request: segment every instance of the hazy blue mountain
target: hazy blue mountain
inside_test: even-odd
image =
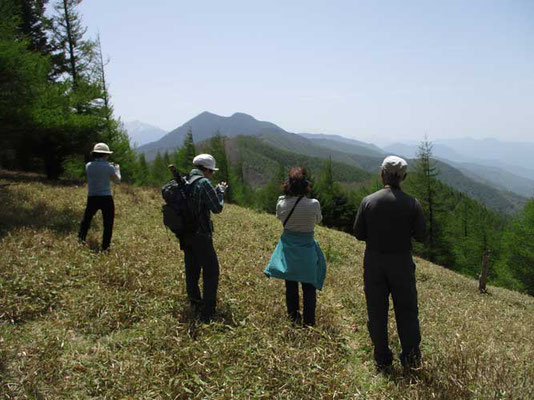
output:
[[[532,197],[534,194],[534,171],[531,173],[525,168],[511,166],[503,167],[503,163],[495,160],[485,160],[474,157],[471,158],[462,154],[446,145],[438,143],[433,145],[433,151],[434,157],[456,168],[475,181],[481,182],[498,190],[509,191],[525,197]],[[384,148],[390,153],[409,158],[415,158],[416,156],[418,145],[412,144],[395,143]]]
[[[362,146],[360,142],[324,134],[321,138],[309,139],[301,135],[286,131],[271,122],[259,121],[247,114],[237,113],[229,117],[224,117],[208,112],[204,112],[169,133],[159,140],[140,147],[138,151],[144,153],[149,161],[155,158],[157,152],[173,151],[181,146],[187,130],[191,127],[194,141],[198,143],[205,141],[217,133],[230,138],[241,136],[255,137],[254,146],[250,145],[249,152],[253,146],[255,157],[263,160],[262,164],[273,166],[275,158],[277,160],[287,152],[308,157],[303,159],[309,161],[310,157],[317,160],[331,158],[340,169],[344,167],[356,174],[356,171],[361,170],[376,174],[385,154],[378,151],[372,146]],[[439,179],[456,189],[465,193],[482,202],[493,209],[503,212],[513,212],[524,204],[525,198],[509,193],[503,192],[501,187],[491,186],[465,174],[448,164],[444,164],[439,166],[441,171]],[[406,149],[416,149],[417,146],[404,147],[399,151],[387,151],[411,159],[413,155],[404,151]],[[366,175],[359,172],[357,182]],[[261,147],[256,143],[262,143],[267,146],[259,151]],[[293,154],[290,160],[299,160]],[[259,153],[268,152],[268,157]],[[262,174],[256,171],[258,177]],[[447,147],[440,145],[436,148]]]
[[[469,177],[490,186],[493,186],[499,188],[504,191],[508,191],[516,193],[527,198],[534,197],[534,179],[530,179],[525,177],[519,176],[503,169],[491,166],[486,166],[470,163],[455,163],[453,165]]]
[[[157,152],[173,151],[181,146],[188,131],[191,127],[194,142],[198,143],[206,140],[213,136],[218,132],[223,136],[232,137],[240,135],[257,135],[262,132],[268,131],[277,132],[284,132],[281,128],[274,124],[269,122],[259,121],[249,115],[242,113],[236,113],[229,117],[220,116],[206,111],[202,113],[170,132],[159,140],[147,144],[138,148],[139,152],[145,153],[147,160],[151,160],[155,158]]]
[[[329,148],[335,150],[356,154],[368,156],[382,157],[385,154],[383,150],[377,146],[373,144],[343,137],[339,135],[321,134],[299,133],[299,135],[304,137],[323,147]]]
[[[124,122],[123,125],[129,136],[131,140],[131,143],[138,147],[150,142],[156,141],[165,135],[167,131],[155,126],[136,120],[137,121],[132,121]]]
[[[419,144],[409,143],[395,143],[390,145],[383,147],[383,149],[386,153],[400,156],[408,158],[416,158],[417,153]],[[458,153],[453,149],[445,145],[441,144],[433,143],[433,155],[438,158],[442,158],[447,160],[459,162],[466,162],[473,160]]]
[[[440,160],[436,160],[436,165],[439,171],[438,180],[477,200],[488,207],[501,213],[509,214],[520,210],[526,203],[527,199],[524,197],[515,193],[507,192],[495,187],[494,182],[492,182],[492,185],[473,178],[447,163]]]
[[[461,138],[457,139],[437,139],[435,143],[449,147],[458,154],[469,159],[464,161],[474,162],[480,164],[479,160],[491,160],[496,161],[513,166],[534,170],[534,142],[511,142],[503,141],[492,138],[482,139]],[[530,177],[534,179],[534,175]]]

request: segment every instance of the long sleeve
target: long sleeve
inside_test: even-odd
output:
[[[365,209],[366,203],[364,199],[360,204],[354,224],[353,230],[355,237],[359,240],[365,241],[367,238],[367,226],[364,213],[365,213]]]
[[[413,230],[412,234],[415,240],[419,242],[423,242],[425,238],[426,224],[424,213],[422,207],[419,202],[415,198],[415,212],[413,226]]]
[[[201,182],[202,187],[201,188],[201,193],[205,206],[212,212],[216,214],[222,212],[224,203],[224,195],[221,193],[216,191],[208,180],[204,180],[206,181]]]

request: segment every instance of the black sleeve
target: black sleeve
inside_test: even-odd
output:
[[[419,242],[423,242],[425,238],[426,225],[424,213],[422,207],[418,201],[414,199],[415,203],[414,212],[414,217],[413,221],[412,234],[415,240]]]
[[[366,203],[365,198],[360,204],[355,221],[353,227],[353,231],[356,238],[363,241],[367,239],[367,229],[365,217],[364,212],[365,214]]]

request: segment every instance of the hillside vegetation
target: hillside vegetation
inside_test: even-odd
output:
[[[0,371],[0,399],[13,399],[341,399],[528,399],[534,396],[534,299],[516,292],[490,287],[488,296],[477,293],[477,282],[421,260],[416,259],[424,360],[422,368],[410,376],[403,374],[397,360],[391,377],[375,373],[367,330],[362,277],[363,245],[345,233],[318,227],[317,237],[327,257],[329,269],[324,289],[318,296],[317,328],[307,329],[294,327],[286,320],[283,283],[279,280],[267,280],[262,273],[282,229],[275,217],[230,205],[215,220],[214,240],[221,266],[218,317],[212,325],[199,324],[190,312],[185,294],[183,260],[175,239],[164,230],[160,216],[160,196],[158,190],[121,185],[115,188],[116,222],[111,252],[97,253],[101,220],[95,219],[87,247],[77,243],[76,234],[85,203],[86,187],[42,183],[40,179],[3,174],[0,183]],[[397,353],[399,349],[392,315],[389,329]]]

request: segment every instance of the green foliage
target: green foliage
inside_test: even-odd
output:
[[[346,232],[351,232],[357,211],[358,205],[353,201],[348,192],[341,187],[338,183],[334,182],[334,176],[331,159],[327,159],[324,163],[324,166],[318,181],[318,184],[314,186],[314,192],[317,193],[317,197],[321,204],[321,208],[323,217],[323,225],[330,227],[334,227]]]
[[[2,16],[0,25],[0,122],[4,133],[0,139],[0,164],[5,167],[27,170],[44,170],[49,178],[57,179],[67,167],[69,177],[76,177],[80,172],[95,142],[107,142],[114,152],[113,159],[120,164],[124,181],[132,181],[135,169],[135,155],[131,149],[126,135],[113,118],[104,75],[104,67],[99,44],[85,38],[86,31],[76,10],[79,0],[57,1],[56,12],[50,20],[44,17],[46,1],[38,0],[27,0],[17,3],[7,0],[0,3]],[[47,34],[52,38],[49,44]]]
[[[194,144],[193,137],[192,128],[190,127],[184,139],[184,142],[182,146],[178,151],[174,153],[173,162],[180,172],[180,173],[185,174],[189,173],[193,166],[193,160],[196,154],[196,149]]]
[[[168,164],[165,160],[163,156],[158,152],[154,161],[151,166],[151,183],[160,186],[166,182],[170,180],[170,177],[168,169]]]
[[[504,253],[503,262],[508,268],[513,278],[518,281],[521,289],[534,296],[534,200],[530,200],[526,205],[521,213],[514,218],[508,225],[504,233],[503,241],[504,243]]]
[[[255,200],[255,208],[261,211],[267,212],[273,214],[276,212],[276,207],[277,201],[280,195],[282,195],[282,184],[286,178],[287,173],[283,165],[280,164],[277,172],[264,187],[261,188],[256,191]]]

